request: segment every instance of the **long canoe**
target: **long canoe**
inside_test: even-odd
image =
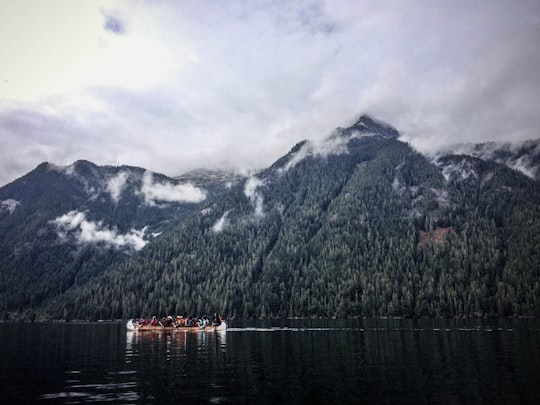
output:
[[[172,326],[168,327],[160,326],[162,325],[154,326],[148,325],[142,326],[132,320],[129,320],[126,326],[129,331],[226,331],[227,327],[226,323],[223,320],[220,325],[216,326],[209,325],[205,327],[194,326],[192,327],[176,327]]]

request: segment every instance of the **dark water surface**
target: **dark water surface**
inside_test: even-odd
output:
[[[228,332],[127,332],[123,323],[65,324],[0,324],[0,403],[72,403],[95,402],[124,403],[245,403],[269,404],[328,403],[540,403],[540,320],[365,320],[343,321],[336,320],[230,321]]]

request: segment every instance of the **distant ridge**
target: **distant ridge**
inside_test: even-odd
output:
[[[513,143],[509,142],[492,142],[476,144],[458,144],[444,149],[436,153],[436,157],[453,154],[461,154],[476,157],[486,161],[491,161],[502,164],[519,171],[531,178],[536,180],[540,180],[540,138],[539,139]]]

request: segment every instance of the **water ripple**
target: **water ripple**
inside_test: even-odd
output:
[[[453,332],[457,331],[464,332],[492,332],[496,331],[501,332],[513,332],[515,328],[495,328],[487,326],[485,327],[465,327],[443,328],[410,328],[382,327],[360,328],[345,328],[317,327],[308,327],[304,328],[300,327],[256,327],[234,328],[228,328],[226,333],[235,332],[314,332],[337,331],[348,331],[371,332],[375,331],[386,332],[405,332],[433,332]]]

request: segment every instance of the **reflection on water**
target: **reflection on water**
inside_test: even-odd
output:
[[[540,390],[536,381],[540,372],[540,320],[470,320],[466,321],[358,320],[353,321],[323,320],[285,320],[287,321],[231,322],[227,332],[182,331],[164,332],[157,331],[127,332],[124,324],[0,324],[0,374],[3,384],[0,396],[1,403],[26,402],[74,403],[97,402],[124,403],[349,403],[367,402],[446,403],[481,402],[533,403],[540,401]]]

